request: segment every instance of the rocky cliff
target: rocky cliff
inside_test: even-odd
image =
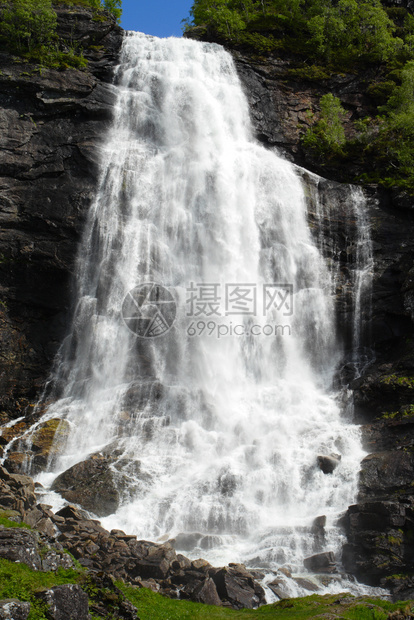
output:
[[[64,71],[41,68],[6,53],[0,54],[0,278],[1,282],[0,329],[0,410],[3,420],[23,414],[35,400],[46,379],[58,346],[64,336],[71,304],[70,281],[83,222],[97,183],[97,163],[99,148],[112,115],[113,96],[112,71],[122,39],[122,31],[109,16],[103,21],[96,21],[91,9],[57,9],[59,36],[79,45],[88,61],[86,70],[68,69]]]
[[[99,149],[112,115],[113,98],[112,78],[123,33],[112,20],[94,21],[92,11],[77,8],[58,10],[60,36],[77,39],[88,61],[88,69],[59,71],[31,66],[5,53],[0,56],[0,187],[0,270],[2,299],[0,305],[0,409],[3,422],[21,415],[29,415],[50,370],[58,346],[64,336],[71,310],[71,279],[82,226],[97,183]],[[414,201],[410,197],[372,186],[365,188],[373,241],[374,265],[371,320],[364,342],[372,348],[374,359],[361,378],[345,363],[339,377],[354,388],[356,421],[363,423],[366,451],[371,453],[362,464],[360,503],[350,508],[342,521],[350,539],[342,557],[346,568],[365,583],[390,585],[399,596],[413,596],[414,587],[408,573],[413,571],[414,532],[413,461],[414,423],[414,357],[412,345],[414,309]],[[345,282],[354,261],[348,232],[355,224],[341,199],[341,181],[353,179],[359,167],[345,169],[309,160],[301,147],[300,137],[310,121],[309,110],[317,112],[320,95],[331,91],[340,98],[347,111],[347,132],[351,132],[351,121],[373,111],[373,103],[366,91],[373,69],[361,74],[341,74],[317,81],[298,78],[288,58],[257,58],[233,50],[236,64],[247,94],[258,138],[270,148],[278,148],[297,164],[329,177],[311,181],[320,187],[325,205],[322,229],[332,259],[337,261]],[[344,298],[344,286],[338,290],[338,321],[346,349],[349,345],[349,316],[351,301]],[[43,445],[37,450],[39,466],[48,458]],[[310,200],[310,218],[315,217]]]

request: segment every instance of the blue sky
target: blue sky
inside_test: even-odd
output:
[[[182,37],[181,20],[187,17],[194,0],[122,0],[122,4],[123,14],[121,20],[121,26],[125,29],[139,31],[144,33],[161,37],[175,36]]]

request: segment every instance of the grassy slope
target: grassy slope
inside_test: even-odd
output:
[[[137,607],[140,620],[263,620],[269,619],[286,620],[314,618],[326,614],[325,618],[332,617],[339,617],[350,620],[386,620],[389,612],[406,607],[408,603],[399,603],[393,604],[385,600],[352,597],[346,594],[321,596],[315,595],[299,599],[290,599],[262,607],[257,610],[244,610],[240,611],[169,599],[148,590],[126,585],[118,581],[117,585],[131,603]],[[78,583],[82,585],[85,581],[86,575],[84,571],[75,569],[60,569],[56,572],[42,572],[32,570],[25,565],[0,559],[0,599],[15,598],[32,603],[29,620],[45,620],[45,606],[34,597],[36,591],[67,583]],[[95,596],[99,597],[99,592],[94,592]]]

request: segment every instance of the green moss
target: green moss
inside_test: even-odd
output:
[[[406,387],[410,389],[414,389],[414,377],[402,377],[395,374],[390,375],[384,376],[380,378],[380,383],[386,385],[395,386],[393,387],[399,386]]]
[[[313,82],[325,80],[330,78],[331,73],[326,67],[314,64],[309,66],[308,65],[304,65],[300,67],[288,69],[286,75],[290,78]]]
[[[95,0],[53,0],[52,3],[55,6],[70,6],[70,7],[74,6],[88,8],[97,9],[101,8],[100,2]]]
[[[387,419],[391,420],[396,419],[402,419],[410,417],[414,415],[414,406],[413,404],[403,407],[398,411],[388,412],[383,412],[380,417],[380,419]]]

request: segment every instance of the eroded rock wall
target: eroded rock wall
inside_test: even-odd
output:
[[[88,61],[86,70],[68,69],[64,71],[40,68],[4,53],[0,55],[0,317],[0,410],[4,419],[21,415],[36,398],[47,376],[57,349],[65,333],[71,306],[71,281],[78,243],[86,214],[97,184],[99,149],[112,116],[114,97],[112,74],[122,40],[122,31],[109,16],[103,21],[96,21],[91,10],[79,8],[58,10],[58,33],[71,44],[78,43]]]

